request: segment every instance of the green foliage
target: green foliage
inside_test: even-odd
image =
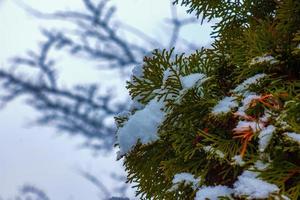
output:
[[[281,199],[285,197],[295,200],[300,199],[300,142],[287,137],[287,132],[300,133],[300,2],[296,0],[245,0],[241,1],[209,0],[176,0],[175,3],[189,7],[188,11],[207,20],[217,19],[213,34],[217,38],[210,49],[203,48],[188,56],[184,55],[174,55],[173,50],[154,50],[153,55],[144,59],[143,73],[141,77],[134,76],[128,87],[131,96],[141,103],[146,104],[152,99],[157,98],[163,100],[165,104],[164,112],[167,114],[158,131],[160,139],[150,144],[137,144],[134,149],[125,156],[124,164],[128,173],[128,181],[136,183],[137,193],[144,199],[194,199],[197,191],[185,184],[181,184],[176,191],[170,191],[174,175],[183,172],[187,172],[201,178],[200,185],[205,186],[225,185],[232,188],[240,175],[246,170],[255,169],[255,162],[260,161],[267,164],[264,169],[256,169],[260,179],[278,187],[281,191],[269,195],[269,199]],[[240,121],[258,123],[267,112],[270,116],[266,121],[262,122],[264,127],[272,125],[276,128],[266,148],[262,150],[257,147],[261,145],[260,130],[251,132],[251,138],[245,139],[246,131],[234,131]],[[248,78],[260,73],[268,74],[255,84],[248,85],[247,91],[256,93],[260,98],[251,100],[246,110],[244,116],[237,114],[238,107],[242,107],[245,94],[233,92],[235,88]],[[214,107],[226,96],[235,98],[238,106],[234,107],[228,112],[220,114],[213,114]],[[195,73],[205,74],[206,78],[197,82],[192,87],[184,88],[182,78]],[[244,164],[235,163],[233,158],[238,155],[242,156]],[[234,194],[230,197],[225,197],[222,199],[241,199],[245,198]],[[126,123],[127,118],[117,118],[120,124]]]

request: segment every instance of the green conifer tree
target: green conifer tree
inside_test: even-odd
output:
[[[212,199],[289,199],[296,200],[300,198],[300,0],[177,0],[173,3],[189,7],[189,12],[209,21],[213,19],[217,19],[212,36],[216,39],[210,48],[203,48],[190,55],[174,55],[172,50],[155,50],[152,56],[145,58],[143,66],[133,74],[132,80],[127,85],[135,104],[129,114],[116,117],[119,127],[117,134],[120,149],[119,156],[124,156],[124,164],[128,173],[128,181],[136,184],[138,194],[143,199]]]

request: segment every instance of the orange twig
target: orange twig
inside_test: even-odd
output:
[[[246,151],[248,144],[252,139],[254,135],[253,131],[252,131],[251,127],[248,127],[241,130],[238,130],[234,131],[234,135],[233,138],[241,138],[242,143],[243,143],[240,154],[241,156],[242,157],[243,157]]]
[[[261,103],[267,107],[275,109],[279,109],[279,104],[276,102],[275,101],[272,94],[269,94],[265,95],[258,99],[252,100],[255,102],[252,102],[250,107],[252,107],[256,105],[256,102],[254,101],[257,101]],[[272,104],[271,102],[270,104],[270,100],[273,100]],[[269,99],[269,103],[268,101]]]

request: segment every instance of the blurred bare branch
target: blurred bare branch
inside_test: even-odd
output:
[[[107,66],[111,68],[114,67],[122,68],[131,65],[138,64],[146,53],[152,50],[154,46],[139,45],[135,43],[131,43],[122,35],[118,33],[119,31],[117,24],[123,24],[114,20],[115,7],[108,4],[110,0],[100,0],[97,4],[92,2],[91,0],[82,0],[85,10],[83,11],[59,11],[52,13],[42,13],[34,9],[23,3],[20,5],[30,13],[36,17],[46,19],[68,21],[77,27],[71,33],[63,32],[63,36],[68,39],[69,43],[65,44],[69,46],[70,53],[83,56],[88,59],[108,62]],[[144,38],[146,42],[148,38]]]
[[[193,17],[182,19],[178,17],[177,9],[176,8],[173,4],[171,1],[170,6],[171,14],[171,18],[166,20],[170,25],[171,23],[172,29],[168,47],[170,49],[176,46],[180,37],[180,32],[186,25],[193,24],[197,23],[197,18]]]
[[[109,150],[113,147],[114,139],[112,135],[114,128],[110,126],[105,126],[104,121],[107,117],[111,117],[124,109],[124,105],[118,104],[113,106],[109,104],[113,98],[113,94],[107,94],[103,95],[99,93],[99,86],[95,84],[87,85],[78,85],[71,88],[65,88],[59,87],[56,81],[56,71],[54,68],[55,61],[48,59],[48,53],[51,48],[61,48],[65,45],[71,42],[60,34],[54,35],[48,32],[44,32],[47,37],[46,42],[42,44],[41,48],[38,53],[33,52],[29,52],[27,57],[17,57],[13,59],[13,63],[14,69],[9,71],[0,68],[0,82],[3,89],[0,99],[2,106],[20,96],[26,96],[28,104],[33,107],[41,113],[41,115],[37,122],[44,125],[53,125],[60,130],[73,134],[79,134],[85,136],[88,140],[97,139],[102,142],[91,147],[98,149],[104,149]],[[18,73],[17,69],[26,67],[32,68],[38,71],[33,78],[23,73]]]
[[[34,186],[30,185],[25,185],[23,186],[22,186],[19,193],[21,193],[14,199],[17,200],[50,200],[48,196],[47,196],[45,192],[38,188]]]
[[[96,186],[99,191],[104,195],[101,196],[105,199],[107,199],[111,197],[111,194],[108,188],[103,184],[101,180],[100,180],[95,176],[89,173],[90,172],[83,171],[79,171],[80,175],[81,175],[87,180],[95,186]]]

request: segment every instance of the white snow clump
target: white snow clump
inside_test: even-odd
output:
[[[129,119],[124,126],[119,129],[117,133],[117,140],[120,149],[119,156],[122,156],[130,151],[140,139],[141,144],[144,144],[150,143],[155,141],[160,138],[157,133],[157,130],[159,126],[164,119],[164,113],[161,109],[164,107],[164,103],[162,101],[158,102],[156,98],[152,100],[141,110],[136,111],[133,115],[129,117]]]
[[[273,193],[279,192],[279,188],[276,185],[268,183],[258,178],[257,177],[257,173],[252,172],[246,170],[239,176],[237,181],[234,184],[234,194],[237,196],[247,196],[247,199],[262,199],[267,198]]]
[[[200,81],[200,85],[204,80],[205,82],[206,76],[207,75],[200,73],[195,73],[182,77],[180,77],[180,79],[183,89],[188,89],[192,87],[197,83]]]
[[[196,190],[198,187],[201,180],[201,178],[195,178],[194,175],[193,175],[189,173],[184,172],[175,175],[172,181],[173,185],[171,189],[168,191],[173,191],[177,189],[179,184],[181,183],[185,183],[183,184],[187,185],[191,184],[193,189]]]
[[[207,199],[212,200],[216,200],[220,199],[217,197],[230,197],[230,196],[233,192],[233,190],[232,189],[227,187],[227,186],[218,185],[216,186],[204,186],[200,188],[196,194],[195,200],[207,200]]]
[[[218,102],[218,104],[214,106],[213,111],[212,109],[212,113],[216,115],[221,114],[225,114],[231,111],[232,108],[238,107],[238,102],[237,102],[235,97],[225,97],[225,98]]]
[[[258,81],[266,76],[266,74],[256,74],[256,75],[251,77],[247,79],[239,85],[232,91],[236,93],[241,93],[248,89],[250,85],[256,84]]]

